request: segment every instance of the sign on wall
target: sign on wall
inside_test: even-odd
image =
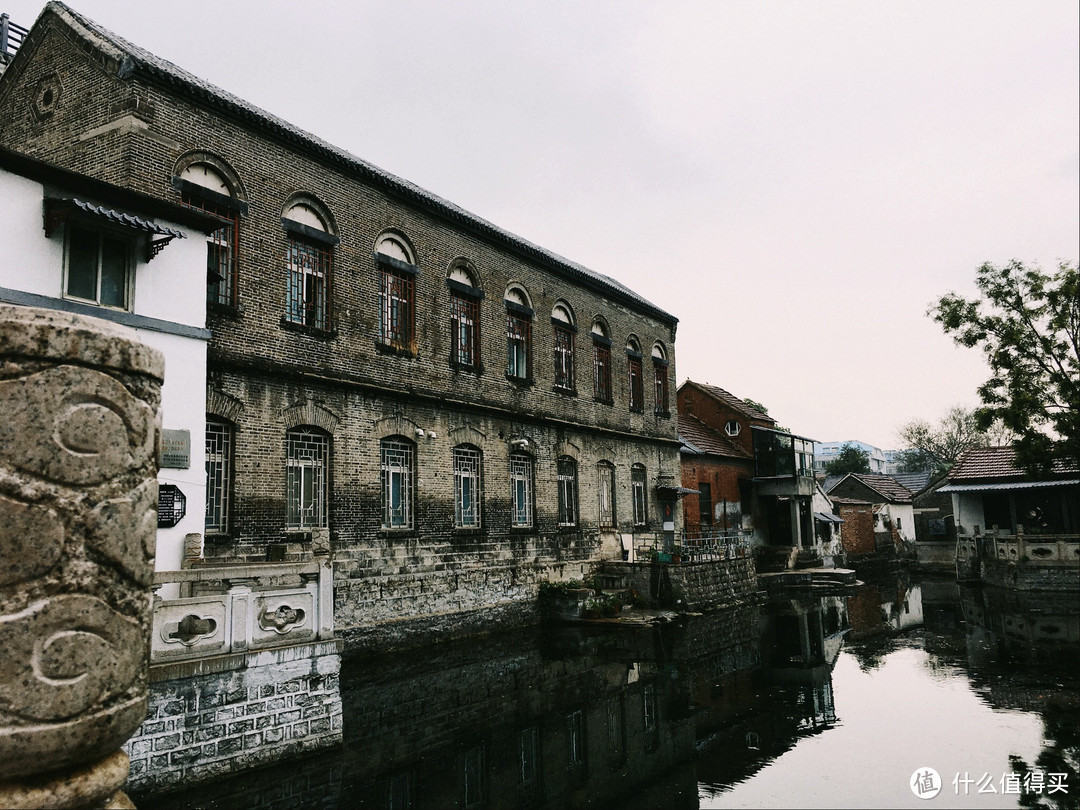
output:
[[[168,484],[159,484],[158,513],[158,528],[170,528],[176,526],[184,517],[186,513],[186,497],[176,485]]]
[[[190,464],[190,430],[174,430],[162,429],[161,448],[159,463],[159,468],[188,469]]]

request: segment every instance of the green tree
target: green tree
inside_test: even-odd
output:
[[[985,431],[997,420],[1018,437],[1015,442],[1018,462],[1032,474],[1046,474],[1057,459],[1080,463],[1080,275],[1075,264],[1062,262],[1055,274],[1046,274],[1039,268],[1014,261],[1000,268],[986,262],[975,274],[980,296],[970,300],[950,291],[927,312],[959,345],[982,348],[990,367],[991,376],[978,390],[983,405],[976,412],[977,425]]]
[[[907,422],[899,428],[898,435],[906,449],[900,452],[901,472],[916,472],[927,469],[937,472],[946,470],[952,466],[966,449],[1009,443],[1014,437],[999,424],[991,425],[989,429],[981,428],[976,410],[956,406],[948,410],[936,426],[920,418]]]
[[[871,471],[868,452],[851,443],[845,443],[836,457],[825,464],[824,471],[829,475],[842,475],[850,473],[867,473]]]

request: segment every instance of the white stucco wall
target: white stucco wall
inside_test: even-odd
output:
[[[190,462],[187,469],[161,469],[158,482],[176,484],[187,498],[186,516],[176,527],[158,529],[156,570],[174,570],[180,568],[186,533],[203,533],[205,509],[205,429],[206,341],[201,338],[178,335],[152,328],[134,328],[137,339],[161,351],[165,357],[165,381],[162,388],[161,423],[163,429],[188,430],[191,438]],[[47,239],[43,227],[43,185],[0,168],[0,241],[9,259],[0,265],[0,287],[47,298],[43,305],[63,304],[64,228],[59,228]],[[184,232],[188,238],[174,240],[148,264],[143,254],[135,256],[135,278],[131,313],[186,327],[205,328],[206,242],[204,234],[164,220],[156,220],[159,224]]]

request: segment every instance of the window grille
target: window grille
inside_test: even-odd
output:
[[[533,526],[533,499],[532,495],[533,479],[533,472],[532,459],[528,456],[521,454],[512,454],[510,458],[511,477],[512,525],[516,528],[527,528]]]
[[[232,305],[235,301],[235,293],[237,280],[236,265],[238,250],[239,212],[230,207],[218,204],[186,193],[182,195],[182,204],[188,207],[208,212],[222,219],[229,220],[229,224],[207,236],[207,302],[213,304]]]
[[[666,363],[654,362],[655,388],[655,411],[657,415],[667,416],[670,412],[668,402],[669,398],[668,391],[668,369]]]
[[[609,698],[607,706],[607,720],[609,748],[614,759],[619,762],[623,761],[625,757],[625,717],[623,701],[621,697]]]
[[[607,528],[614,527],[615,523],[614,503],[615,475],[614,467],[606,463],[601,463],[598,468],[599,518],[599,526]]]
[[[508,364],[507,373],[509,377],[525,380],[530,379],[531,335],[531,320],[527,317],[513,313],[508,313],[507,328],[508,352]]]
[[[477,368],[479,363],[479,304],[477,300],[455,295],[451,295],[451,360],[460,366]]]
[[[540,753],[539,730],[535,725],[521,731],[519,737],[519,784],[523,797],[533,797],[539,792],[539,771]]]
[[[305,429],[291,430],[287,435],[287,467],[286,472],[287,528],[295,530],[322,528],[328,526],[326,505],[329,440],[327,436]]]
[[[610,346],[594,341],[594,395],[596,399],[607,402],[612,401],[611,370],[611,353]]]
[[[383,528],[413,528],[413,500],[414,450],[411,443],[398,440],[388,439],[381,442],[381,455],[383,503]]]
[[[481,519],[480,505],[481,497],[481,454],[477,449],[459,447],[454,449],[453,456],[455,488],[455,526],[459,528],[479,528]]]
[[[577,467],[574,459],[558,459],[557,466],[558,504],[558,522],[560,526],[575,526],[577,522]]]
[[[328,309],[331,254],[328,247],[290,234],[288,241],[288,260],[289,270],[287,302],[287,319],[291,322],[322,330],[328,329]]]
[[[569,391],[573,391],[575,387],[574,358],[574,335],[572,331],[556,324],[554,328],[554,361],[555,375],[554,384],[556,388]]]
[[[567,715],[568,748],[567,746],[568,759],[567,764],[569,769],[574,770],[584,767],[586,760],[585,729],[584,714],[582,710],[575,710]]]
[[[411,274],[383,267],[381,271],[380,305],[381,315],[381,339],[386,344],[402,350],[412,351],[414,338],[414,280]]]
[[[209,419],[206,423],[205,445],[206,497],[205,530],[206,534],[215,533],[224,533],[228,531],[231,479],[233,435],[231,425]]]
[[[641,359],[637,357],[628,357],[629,397],[629,411],[641,413],[644,409],[643,376]]]
[[[643,526],[647,524],[646,497],[646,469],[640,465],[635,465],[631,471],[631,475],[633,506],[633,521],[635,526]]]

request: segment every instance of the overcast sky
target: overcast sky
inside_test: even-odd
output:
[[[972,295],[974,271],[982,263],[1020,259],[1051,268],[1080,254],[1080,16],[1076,1],[970,2],[628,2],[272,2],[71,0],[70,6],[137,44],[297,125],[527,239],[621,281],[680,319],[676,346],[677,378],[708,382],[764,404],[782,425],[817,440],[861,439],[887,450],[897,446],[896,427],[915,417],[936,421],[952,404],[973,405],[986,372],[979,352],[956,347],[924,313],[948,289]],[[0,0],[14,21],[29,26],[43,6],[34,0]]]

